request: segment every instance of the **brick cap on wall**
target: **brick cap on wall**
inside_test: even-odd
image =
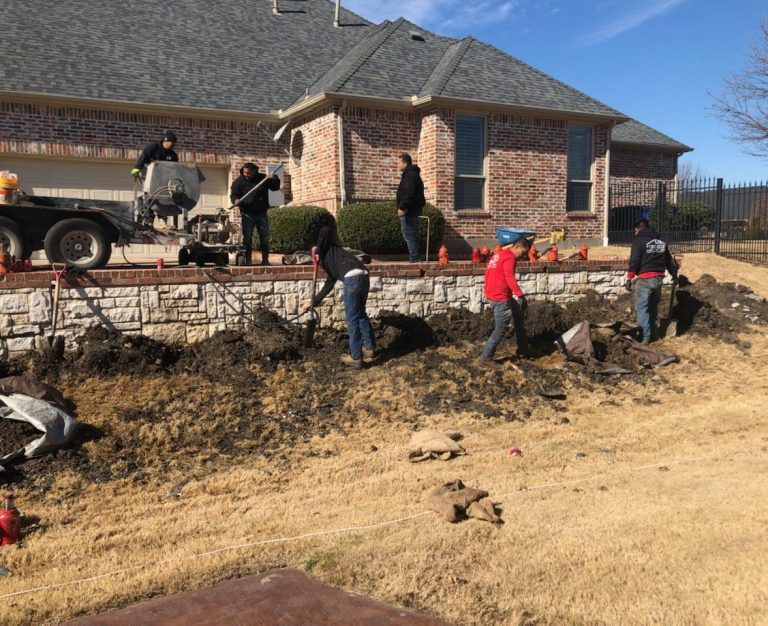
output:
[[[97,270],[81,274],[64,275],[62,286],[66,288],[77,288],[171,284],[190,284],[207,282],[209,278],[196,267],[184,268],[148,269],[113,269]],[[242,282],[267,281],[312,280],[312,265],[293,266],[205,268],[205,272],[216,282]],[[368,267],[371,275],[377,277],[467,276],[484,274],[486,266],[460,260],[441,267],[436,263],[377,263]],[[626,269],[626,261],[615,259],[592,259],[587,261],[574,260],[555,262],[518,263],[517,267],[519,274],[593,271],[620,271]],[[52,285],[52,272],[42,271],[29,272],[0,275],[0,291],[16,289],[46,287]]]

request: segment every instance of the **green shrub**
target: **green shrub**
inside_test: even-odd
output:
[[[333,216],[325,209],[315,206],[289,206],[269,210],[270,226],[270,247],[274,252],[293,253],[299,250],[309,250],[315,242],[319,231],[323,226],[332,226],[335,221]],[[253,242],[253,250],[260,250],[258,232],[254,229]]]
[[[340,210],[337,217],[338,235],[345,246],[361,250],[370,254],[396,254],[407,253],[407,247],[400,230],[400,223],[394,202],[382,201],[350,204]],[[421,214],[430,218],[430,250],[436,252],[438,247],[442,242],[445,224],[443,213],[428,203]],[[419,233],[422,250],[425,249],[427,230],[427,220],[419,220]]]

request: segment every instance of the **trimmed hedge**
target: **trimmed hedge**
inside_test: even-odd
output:
[[[343,245],[372,254],[396,254],[407,253],[407,247],[400,230],[400,224],[395,203],[385,201],[348,204],[340,210],[337,217],[338,233]],[[430,218],[430,251],[436,252],[443,239],[445,219],[442,213],[432,205],[427,204],[421,214]],[[422,252],[425,250],[427,227],[427,220],[419,220],[419,233]]]
[[[332,226],[335,222],[333,215],[325,209],[315,206],[288,206],[269,210],[268,214],[270,223],[270,247],[272,251],[291,254],[299,250],[309,250],[315,243],[319,230],[324,226]],[[254,229],[253,240],[253,250],[260,250],[258,232]]]

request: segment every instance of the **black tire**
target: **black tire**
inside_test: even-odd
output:
[[[219,267],[225,267],[229,265],[229,258],[227,254],[225,253],[221,253],[216,256],[216,266]]]
[[[185,248],[180,248],[178,255],[178,266],[186,266],[190,264],[191,257],[189,249]]]
[[[0,217],[0,243],[5,243],[8,247],[8,253],[20,260],[27,258],[29,252],[27,243],[24,238],[21,230],[17,223],[13,220],[5,217]]]
[[[58,222],[48,230],[44,242],[45,253],[50,262],[64,263],[68,266],[83,270],[97,269],[105,266],[109,260],[112,250],[111,244],[102,228],[95,222],[87,219],[77,218],[71,218]]]

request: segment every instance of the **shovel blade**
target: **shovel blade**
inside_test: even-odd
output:
[[[668,323],[664,334],[665,338],[671,338],[677,336],[677,320],[670,320]]]
[[[317,320],[315,318],[311,318],[307,324],[305,331],[303,344],[304,348],[310,348],[314,347],[314,337],[317,324]]]

